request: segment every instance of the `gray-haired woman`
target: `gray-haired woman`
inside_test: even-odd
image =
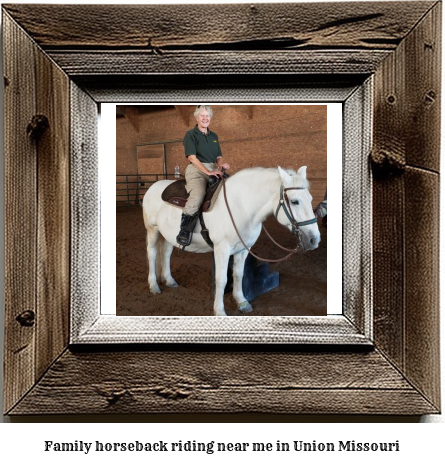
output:
[[[188,246],[191,241],[191,233],[186,228],[201,206],[206,190],[208,181],[210,176],[222,177],[221,168],[226,170],[230,168],[229,164],[224,162],[222,158],[222,154],[217,134],[209,129],[210,122],[213,116],[212,108],[208,105],[200,105],[196,107],[194,115],[197,122],[196,126],[187,132],[184,138],[184,143],[185,155],[188,159],[190,163],[185,172],[186,189],[189,194],[181,219],[180,231],[176,239],[178,243],[183,246]]]

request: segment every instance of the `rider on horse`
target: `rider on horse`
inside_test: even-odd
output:
[[[222,169],[230,169],[229,163],[223,163],[218,137],[209,127],[213,112],[209,105],[198,105],[195,111],[194,115],[197,121],[197,125],[186,133],[184,140],[185,155],[188,159],[190,163],[185,172],[186,189],[189,194],[188,200],[183,210],[181,220],[180,231],[176,239],[179,245],[186,246],[190,244],[191,236],[191,232],[187,230],[187,227],[200,208],[207,188],[208,181],[210,176],[223,177]]]

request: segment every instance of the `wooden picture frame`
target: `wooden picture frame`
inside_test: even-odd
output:
[[[439,201],[441,30],[441,2],[372,2],[368,3],[215,5],[204,10],[198,5],[45,5],[13,4],[2,7],[5,113],[5,212],[6,218],[4,411],[7,415],[105,413],[174,413],[423,414],[440,412],[439,351]],[[371,306],[353,294],[353,311],[335,322],[302,320],[300,335],[288,345],[283,337],[264,345],[259,337],[229,344],[230,340],[147,340],[130,333],[135,327],[125,327],[111,338],[107,322],[97,317],[98,269],[90,266],[98,252],[97,229],[98,199],[93,191],[97,169],[97,107],[100,102],[135,101],[176,96],[175,101],[185,101],[201,88],[223,102],[230,91],[241,103],[248,90],[259,88],[281,96],[303,88],[315,95],[321,89],[353,89],[361,119],[352,126],[361,130],[361,137],[354,139],[361,158],[372,167],[372,235],[359,220],[358,238],[369,233],[370,254],[354,256],[371,274],[363,277],[344,272],[344,281],[370,279]],[[197,25],[183,19],[195,16],[198,8],[201,20]],[[201,24],[207,24],[212,34],[199,35]],[[74,301],[83,314],[70,315]]]

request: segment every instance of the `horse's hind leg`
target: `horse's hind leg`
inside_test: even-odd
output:
[[[233,273],[233,296],[237,304],[240,311],[244,313],[248,313],[253,310],[251,305],[246,299],[243,293],[242,286],[244,271],[245,261],[248,254],[248,251],[244,249],[244,250],[234,254]]]
[[[159,258],[161,261],[162,276],[162,280],[166,285],[168,287],[177,287],[178,285],[177,283],[171,275],[170,260],[173,248],[175,248],[169,242],[163,239],[161,249],[161,257]]]
[[[159,238],[159,230],[154,227],[148,227],[147,230],[147,253],[149,270],[148,281],[149,286],[151,294],[157,294],[162,293],[158,285],[156,275],[156,269],[157,247],[157,242]]]

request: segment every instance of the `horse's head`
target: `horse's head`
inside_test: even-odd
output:
[[[278,167],[281,182],[280,195],[278,206],[275,211],[275,215],[278,221],[299,237],[300,243],[304,250],[312,250],[318,247],[320,240],[320,234],[317,222],[312,209],[312,197],[309,191],[309,183],[306,177],[306,166],[303,166],[296,172],[292,170],[284,170]]]

